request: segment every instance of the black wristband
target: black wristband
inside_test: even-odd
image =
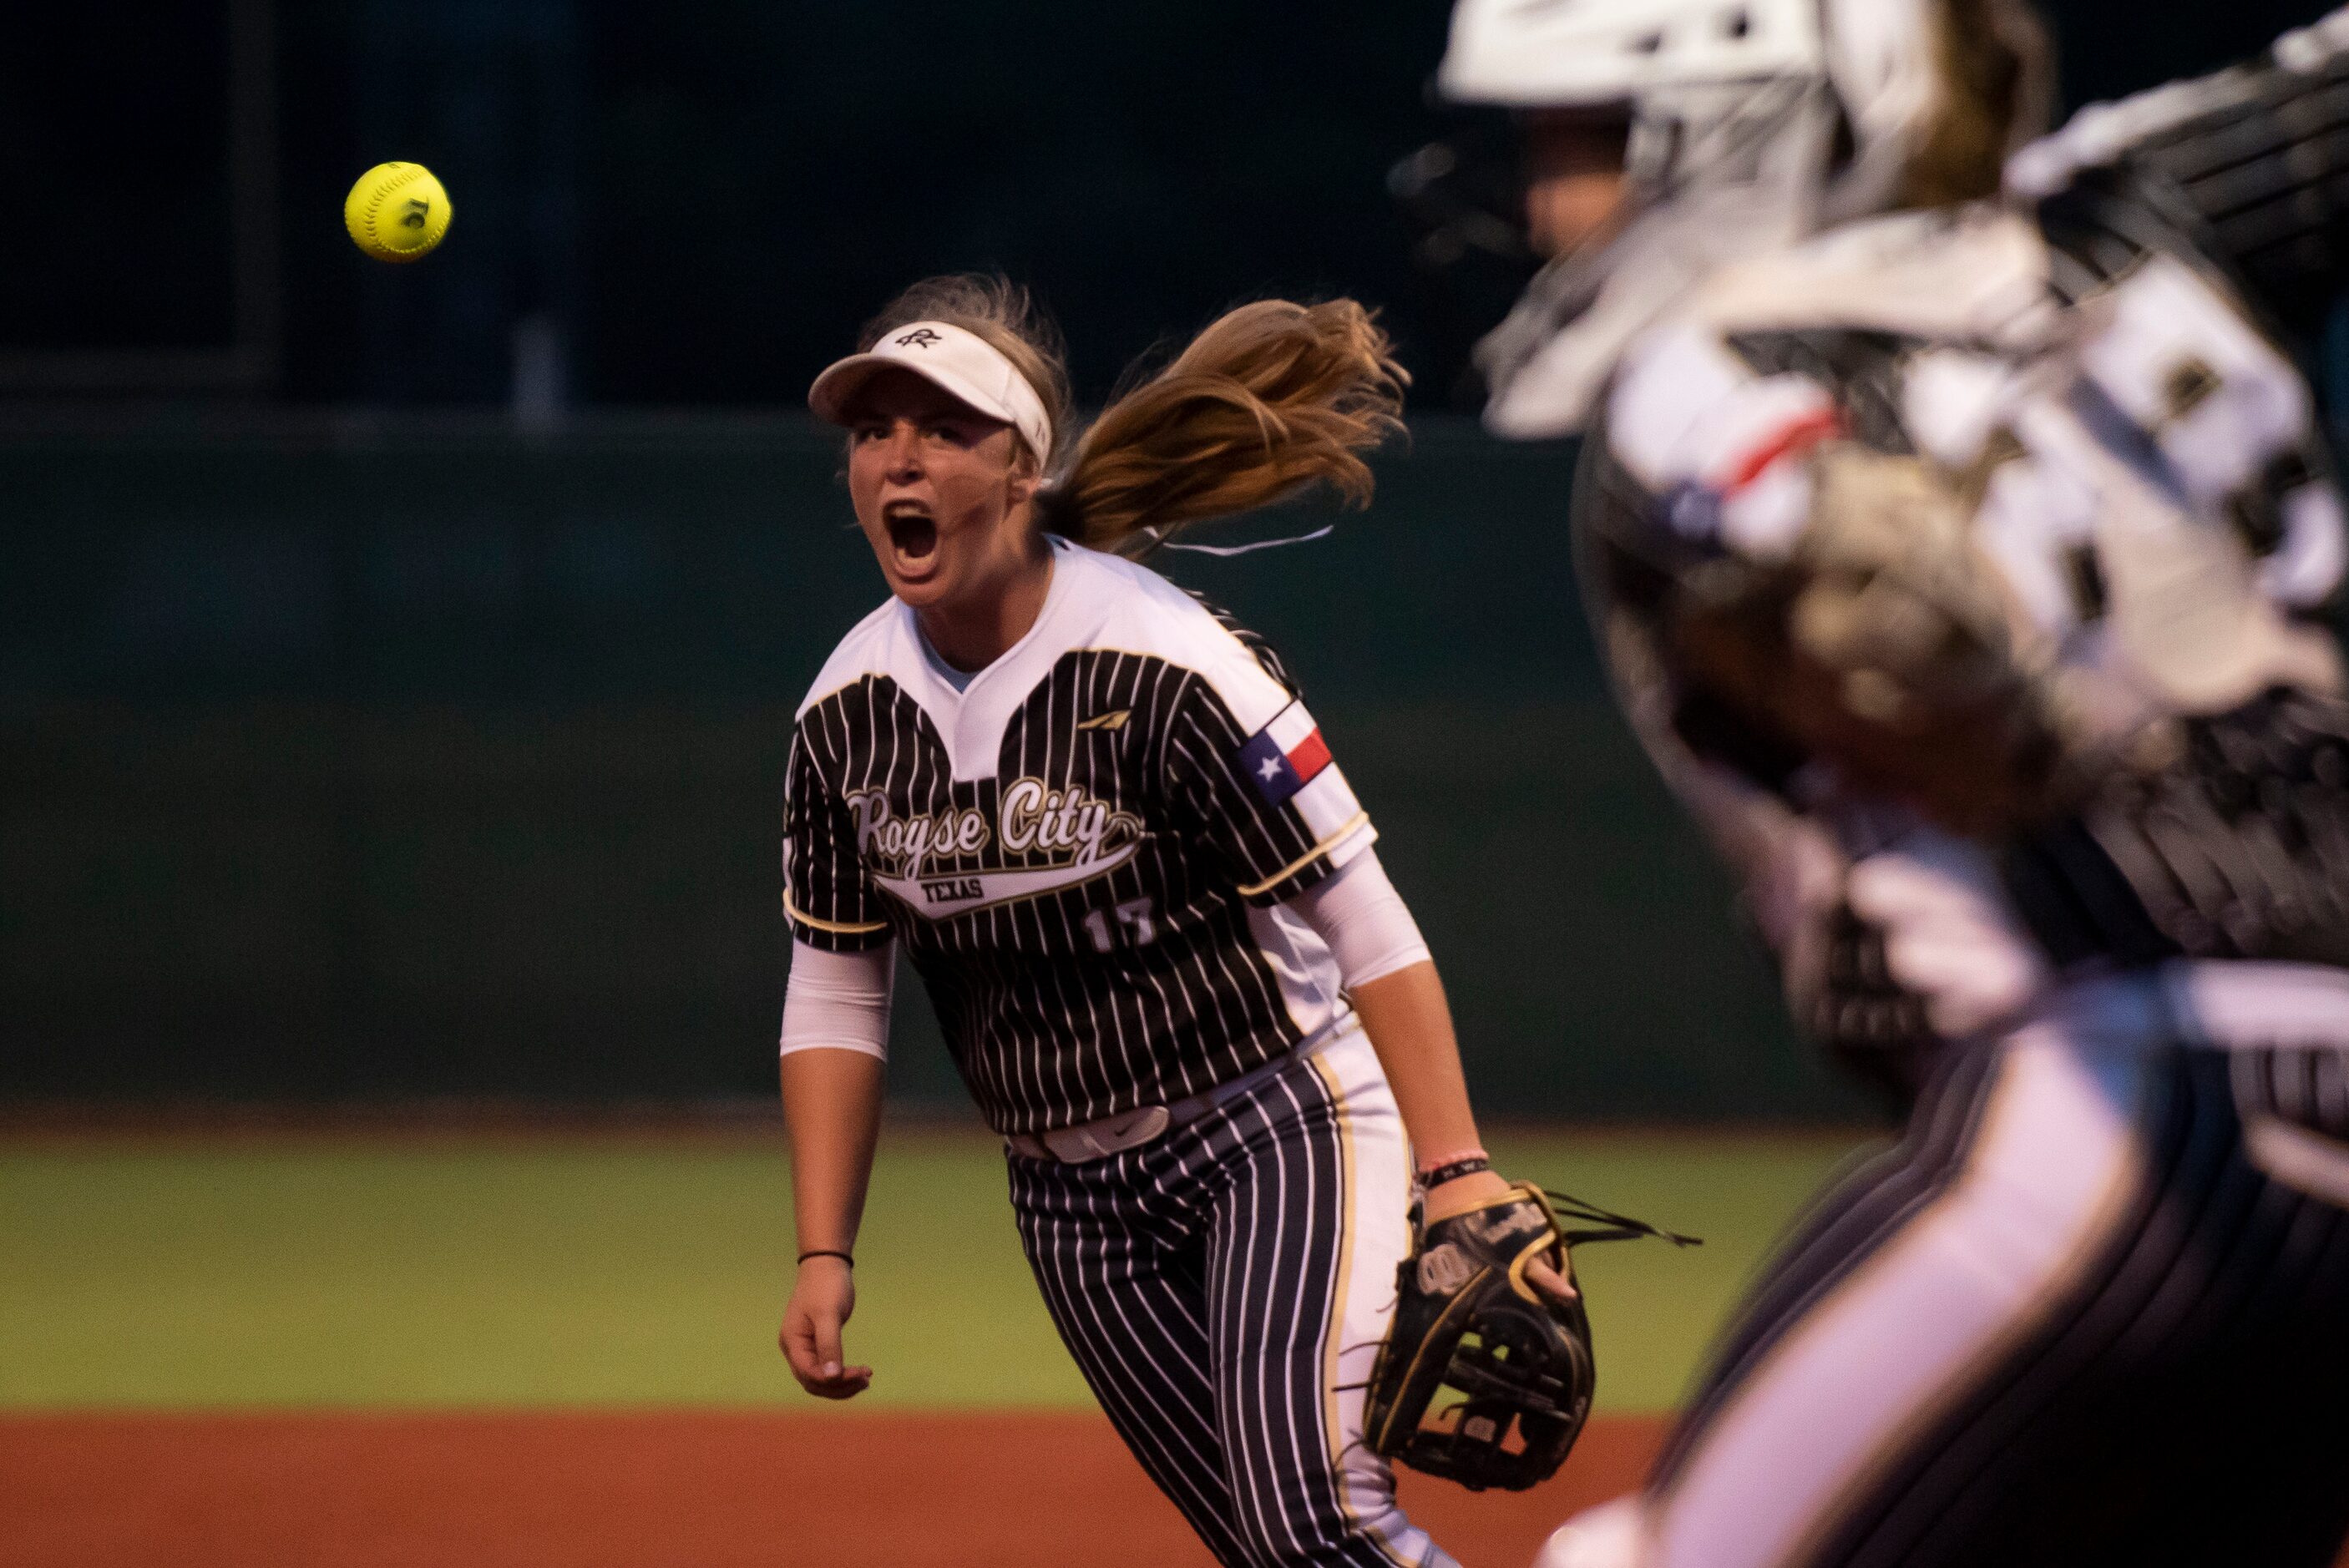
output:
[[[1489,1158],[1475,1156],[1454,1161],[1426,1171],[1421,1178],[1423,1187],[1431,1190],[1465,1176],[1490,1171],[1493,1168]]]
[[[835,1257],[854,1267],[854,1260],[849,1253],[828,1249],[816,1249],[800,1253],[796,1263],[802,1264],[812,1257]]]

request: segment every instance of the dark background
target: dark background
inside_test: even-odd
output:
[[[0,1099],[697,1099],[764,1092],[787,945],[776,908],[776,798],[791,710],[830,645],[882,592],[835,487],[836,447],[794,410],[807,380],[903,283],[937,270],[999,267],[1039,289],[1070,332],[1081,394],[1098,399],[1129,359],[1250,294],[1350,293],[1382,308],[1419,379],[1413,443],[1382,461],[1381,504],[1325,545],[1240,562],[1174,563],[1289,651],[1446,970],[1480,1097],[1522,1114],[1648,1119],[1839,1117],[1855,1106],[1792,1042],[1721,882],[1651,779],[1600,693],[1562,540],[1572,451],[1492,443],[1464,417],[1465,350],[1506,304],[1505,279],[1463,288],[1414,274],[1381,185],[1389,161],[1446,126],[1422,94],[1442,44],[1445,6],[962,5],[893,0],[816,6],[737,0],[222,0],[50,10],[0,54],[0,182],[18,216],[0,273]],[[2215,67],[2318,6],[2097,4],[2061,7],[2067,93],[2075,102]],[[341,232],[340,199],[360,169],[396,157],[433,167],[458,208],[442,251],[410,268],[366,262]],[[902,1098],[943,1106],[959,1098],[916,1002],[893,1068]]]
[[[591,405],[791,405],[862,321],[904,283],[934,271],[998,267],[1035,286],[1069,325],[1081,389],[1098,398],[1129,358],[1247,294],[1350,293],[1384,307],[1434,408],[1449,406],[1466,347],[1492,313],[1413,274],[1381,184],[1387,164],[1446,125],[1424,98],[1449,12],[1440,0],[1106,6],[1072,0],[865,0],[823,5],[765,0],[163,0],[136,8],[55,6],[19,26],[0,63],[0,181],[16,213],[0,297],[0,348],[196,345],[229,335],[228,52],[233,15],[252,11],[270,42],[283,350],[271,394],[298,403],[505,403],[512,392],[515,327],[540,317],[561,339],[568,397]],[[2053,9],[2073,103],[2214,67],[2323,10],[2309,1],[2069,0]],[[426,269],[367,264],[340,233],[340,200],[358,170],[395,156],[434,168],[457,202],[455,236]]]

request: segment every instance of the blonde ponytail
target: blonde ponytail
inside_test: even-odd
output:
[[[1362,454],[1400,431],[1402,391],[1410,380],[1371,314],[1350,298],[1309,306],[1275,299],[1237,307],[1212,324],[1171,364],[1120,394],[1079,439],[1063,466],[1058,452],[1032,454],[1040,472],[1052,477],[1036,499],[1041,526],[1093,548],[1139,555],[1190,525],[1272,504],[1321,483],[1356,508],[1369,504],[1375,482]],[[1041,397],[1056,433],[1071,428],[1069,383],[1060,335],[1023,289],[997,275],[950,275],[923,280],[905,290],[864,328],[860,350],[911,321],[943,321],[977,333],[1002,352]]]
[[[1321,482],[1356,508],[1368,504],[1375,484],[1363,453],[1401,430],[1402,393],[1409,378],[1371,314],[1351,299],[1310,305],[1275,300],[1240,306],[1212,324],[1169,366],[1116,398],[1079,440],[1068,471],[1039,496],[1044,526],[1095,549],[1140,554],[1189,525],[1278,502]]]

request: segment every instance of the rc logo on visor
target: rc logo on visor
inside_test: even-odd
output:
[[[1247,775],[1266,801],[1275,807],[1285,803],[1331,764],[1331,755],[1315,722],[1301,703],[1293,703],[1240,748],[1237,760],[1238,769]]]
[[[901,346],[928,347],[944,341],[940,335],[926,328],[920,328],[904,335],[895,340],[896,346]]]

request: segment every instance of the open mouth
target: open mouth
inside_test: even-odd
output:
[[[935,562],[938,535],[935,518],[916,502],[893,503],[884,513],[885,526],[901,568],[916,574],[925,571]]]

